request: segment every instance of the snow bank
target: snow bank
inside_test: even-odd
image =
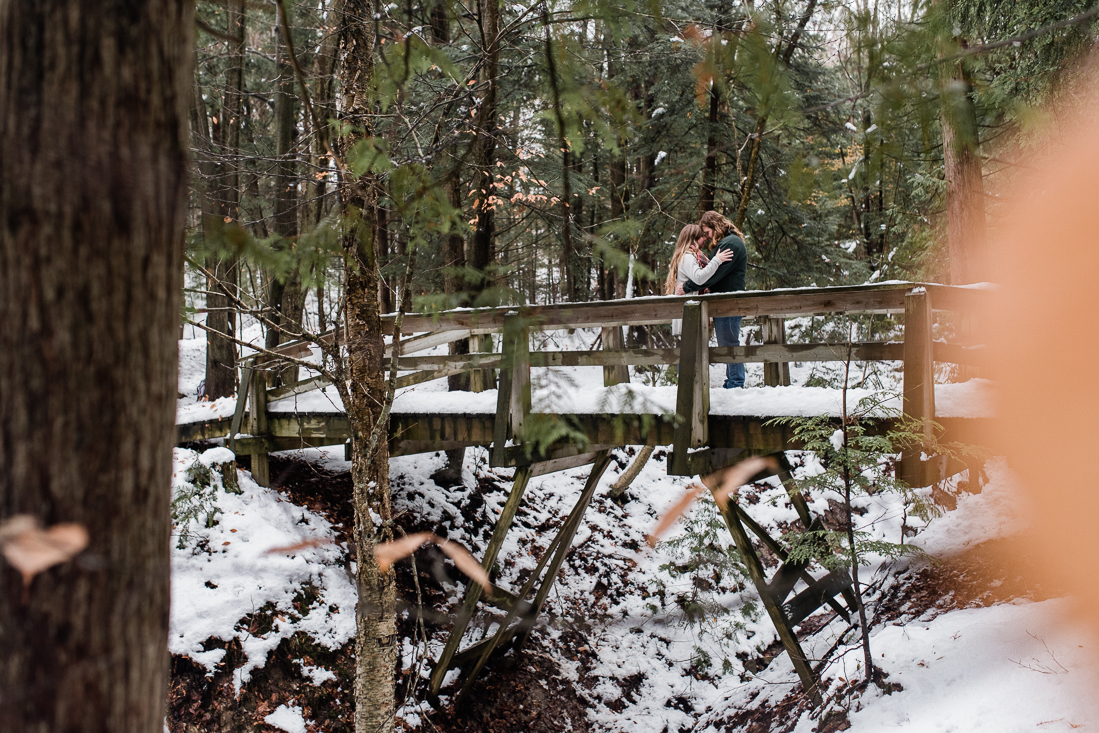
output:
[[[263,666],[270,651],[299,630],[323,646],[335,650],[350,640],[355,632],[355,587],[344,569],[344,548],[331,543],[285,553],[268,551],[312,540],[330,543],[334,531],[324,518],[284,500],[275,491],[258,486],[247,472],[238,472],[241,495],[225,492],[219,475],[213,474],[213,498],[218,510],[212,528],[197,520],[175,530],[187,530],[187,539],[173,538],[172,565],[172,596],[169,644],[171,653],[190,656],[212,674],[225,655],[224,644],[216,643],[213,649],[204,650],[207,640],[240,640],[247,660],[234,674],[237,691],[255,668]],[[205,465],[223,462],[227,449],[215,448],[199,456],[194,450],[174,449],[173,493],[188,488],[188,468],[197,461]],[[266,607],[274,622],[267,634],[252,633],[240,620]],[[312,586],[318,597],[306,607],[295,609],[293,602],[305,586]]]

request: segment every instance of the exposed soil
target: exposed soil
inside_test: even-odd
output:
[[[213,677],[206,677],[206,669],[186,657],[172,655],[168,698],[167,724],[171,733],[234,733],[239,731],[276,732],[280,730],[263,723],[264,718],[282,704],[294,704],[301,707],[306,718],[314,722],[310,732],[349,733],[354,730],[352,695],[354,674],[353,643],[335,652],[313,643],[301,633],[282,642],[270,655],[264,668],[253,670],[250,680],[237,697],[233,682],[234,669],[245,662],[238,640],[222,645],[228,652]],[[321,666],[336,673],[337,679],[329,680],[318,686],[302,674],[302,663]]]
[[[554,661],[546,653],[536,650],[537,642],[533,641],[516,661],[506,657],[495,665],[487,667],[457,706],[450,704],[430,716],[430,724],[422,728],[426,730],[436,730],[442,733],[510,733],[521,731],[532,733],[558,733],[563,730],[584,733],[590,730],[584,702],[575,691],[573,683],[563,677]]]
[[[949,610],[989,606],[1019,598],[1037,601],[1065,595],[1067,591],[1037,581],[1039,567],[1032,558],[1008,560],[1007,547],[1009,540],[997,539],[979,544],[958,555],[944,558],[921,568],[909,570],[896,576],[899,581],[874,605],[875,623],[882,624],[924,616],[929,619]],[[1016,538],[1011,538],[1011,545],[1026,543]]]
[[[867,608],[872,617],[872,627],[890,623],[901,624],[916,618],[928,620],[951,610],[989,606],[1021,598],[1037,601],[1064,595],[1064,590],[1043,585],[1034,580],[1037,563],[1026,559],[1009,560],[1006,550],[1009,540],[991,540],[975,546],[960,554],[902,572],[895,577],[898,582],[877,598],[868,601]],[[810,707],[803,693],[799,690],[790,693],[778,705],[766,705],[734,711],[716,727],[746,733],[779,733],[790,730]],[[850,726],[845,711],[834,708],[814,726],[817,733],[844,730]],[[799,628],[798,637],[803,639],[823,627],[831,614],[825,613],[809,617]],[[856,706],[863,684],[851,683],[834,698],[851,696]],[[900,690],[900,686],[882,679],[881,683],[888,694]],[[1011,538],[1011,545],[1019,543],[1018,538]]]

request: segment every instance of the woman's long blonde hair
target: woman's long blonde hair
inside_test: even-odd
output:
[[[671,295],[675,293],[677,286],[677,279],[679,263],[682,257],[686,254],[688,249],[704,236],[701,226],[694,224],[685,225],[679,234],[669,265],[669,271],[665,282],[664,295]]]

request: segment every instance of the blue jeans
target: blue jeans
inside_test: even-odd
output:
[[[738,346],[740,325],[742,316],[732,317],[714,317],[714,324],[718,346]],[[745,367],[743,363],[728,363],[726,373],[726,380],[723,386],[727,389],[744,387],[745,381]]]

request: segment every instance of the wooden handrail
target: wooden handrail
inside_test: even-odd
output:
[[[501,330],[505,314],[517,312],[533,330],[550,330],[668,323],[681,317],[684,304],[689,300],[705,301],[711,316],[757,316],[792,317],[846,312],[853,314],[888,313],[904,313],[904,294],[916,287],[924,287],[930,293],[936,310],[969,311],[977,309],[986,298],[987,290],[927,283],[895,282],[882,284],[817,288],[805,288],[682,296],[656,296],[621,300],[563,304],[450,310],[434,314],[416,313],[406,314],[402,323],[402,333],[437,332],[468,329],[473,333],[488,333]],[[386,329],[392,329],[395,313],[382,316]]]
[[[406,314],[403,332],[421,334],[402,340],[402,354],[414,353],[455,340],[501,330],[506,314],[533,331],[597,326],[612,334],[617,326],[665,323],[682,316],[684,304],[690,301],[705,303],[710,316],[738,315],[777,318],[833,313],[903,313],[906,295],[920,288],[927,292],[933,310],[974,311],[987,299],[988,289],[902,282],[872,285],[756,291],[695,296],[671,296],[557,305],[450,310],[435,314]],[[771,363],[838,361],[848,358],[846,344],[799,344],[767,343],[760,345],[710,348],[709,359],[712,363]],[[532,353],[531,366],[602,366],[607,368],[677,364],[680,360],[680,349],[628,349],[618,348],[595,351],[545,351]],[[500,368],[500,353],[475,353],[467,355],[401,356],[399,369],[420,372],[400,378],[400,387],[475,369],[488,370]],[[933,342],[931,346],[934,360],[979,366],[985,361],[981,348]],[[900,360],[904,357],[901,344],[888,342],[864,342],[851,345],[851,357],[856,361]],[[273,400],[319,385],[316,379],[272,390],[269,396]],[[307,348],[302,342],[280,345],[277,352],[298,354]],[[383,316],[384,326],[392,327],[393,314]]]
[[[855,314],[904,312],[904,294],[913,288],[923,287],[930,293],[934,310],[971,312],[979,309],[987,299],[988,289],[913,282],[892,282],[880,284],[815,288],[800,288],[684,296],[657,296],[620,300],[546,305],[447,310],[437,313],[407,313],[402,323],[402,333],[469,331],[469,336],[500,332],[505,314],[515,312],[529,321],[530,328],[544,330],[655,324],[668,323],[681,317],[684,303],[691,299],[707,302],[711,317],[731,315],[789,317],[845,312]],[[294,340],[272,350],[276,353],[300,356],[308,354],[308,344]],[[396,314],[382,315],[383,332],[392,333]],[[323,342],[331,344],[334,330],[319,335]],[[403,345],[402,353],[412,353]]]

